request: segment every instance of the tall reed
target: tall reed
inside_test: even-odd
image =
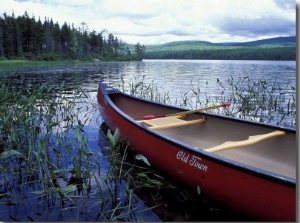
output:
[[[64,83],[57,87],[43,84],[36,88],[32,83],[23,83],[21,88],[7,83],[3,83],[0,88],[0,92],[2,96],[0,100],[0,112],[1,116],[0,133],[0,154],[1,158],[0,163],[1,172],[7,183],[12,188],[22,188],[26,184],[35,185],[37,194],[44,197],[50,193],[62,199],[69,199],[68,193],[70,189],[74,190],[76,187],[60,187],[60,183],[65,184],[69,182],[62,182],[60,177],[68,172],[74,172],[74,177],[78,177],[90,171],[89,167],[83,165],[91,154],[86,145],[86,138],[82,129],[81,122],[85,122],[89,119],[83,120],[74,111],[76,105],[76,101],[83,96],[78,92],[69,97],[63,94],[59,97],[53,97],[57,93],[64,93]],[[11,189],[14,198],[8,199],[15,203],[20,203],[20,194],[24,190],[20,190]],[[66,162],[66,157],[71,160],[74,166],[70,166]],[[73,130],[75,138],[70,135]],[[75,165],[80,164],[80,169]]]
[[[228,81],[231,88],[230,99],[235,106],[232,110],[232,115],[245,119],[255,120],[259,122],[270,123],[292,127],[296,126],[296,88],[291,84],[282,85],[275,80],[270,83],[263,79],[253,80],[248,77],[234,79],[231,77]]]
[[[182,107],[193,109],[211,106],[223,103],[229,101],[231,102],[231,106],[225,109],[216,109],[208,111],[207,112],[215,113],[238,118],[271,124],[291,127],[292,128],[296,128],[296,89],[294,85],[290,83],[288,83],[284,86],[276,81],[276,80],[270,83],[263,79],[254,80],[247,76],[248,77],[229,78],[226,83],[222,83],[218,78],[216,81],[216,86],[218,86],[218,93],[214,93],[214,95],[208,94],[209,87],[206,82],[204,89],[200,87],[200,79],[195,85],[195,81],[191,80],[190,89],[186,90],[180,90],[181,97],[174,100],[168,91],[164,92],[164,89],[159,89],[155,81],[147,82],[144,77],[141,79],[135,79],[128,83],[122,82],[120,88],[123,91],[136,96],[155,101]]]
[[[71,221],[99,221],[134,220],[130,217],[136,208],[137,199],[129,192],[124,195],[119,184],[121,180],[116,178],[113,173],[102,174],[101,165],[100,161],[104,157],[99,157],[98,152],[99,148],[90,148],[88,143],[89,137],[86,127],[90,122],[92,117],[98,109],[96,103],[78,86],[71,88],[64,83],[57,85],[57,83],[36,83],[24,80],[20,85],[3,82],[0,87],[0,149],[0,193],[1,219],[20,221],[60,221],[64,220]],[[13,215],[8,207],[15,207],[17,211]]]

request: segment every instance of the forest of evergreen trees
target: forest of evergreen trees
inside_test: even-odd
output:
[[[45,18],[43,23],[40,18],[37,21],[34,16],[30,18],[26,11],[23,16],[18,16],[17,19],[13,13],[10,17],[5,12],[0,19],[0,59],[18,59],[41,60],[52,60],[79,59],[88,60],[92,59],[107,60],[141,60],[145,47],[139,43],[135,46],[135,52],[132,53],[125,42],[105,30],[99,32],[93,31],[89,32],[87,25],[83,22],[77,30],[74,25],[70,26],[66,22],[60,27],[59,23],[54,23],[52,19]]]

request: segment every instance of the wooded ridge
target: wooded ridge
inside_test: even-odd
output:
[[[231,60],[296,60],[296,36],[291,36],[289,37],[279,37],[248,42],[243,42],[239,43],[235,42],[213,43],[205,41],[179,41],[158,45],[146,45],[146,51],[142,57],[146,59],[208,59]]]

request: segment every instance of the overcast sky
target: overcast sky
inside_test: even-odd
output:
[[[14,12],[15,16],[24,15],[26,10],[31,17],[35,16],[36,19],[40,18],[43,23],[45,17],[50,18],[61,25],[66,22],[78,29],[83,21],[91,32],[93,30],[100,32],[105,29],[125,42],[135,44],[139,42],[144,45],[165,43],[173,41],[190,40],[200,40],[212,42],[242,42],[280,36],[289,36],[296,35],[296,1],[294,0],[0,0],[0,10],[2,18],[5,11],[9,16]]]

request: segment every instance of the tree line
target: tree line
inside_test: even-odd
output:
[[[296,60],[296,47],[239,47],[241,48],[228,49],[224,48],[209,50],[205,49],[201,50],[197,50],[189,49],[191,50],[169,51],[150,51],[145,53],[144,56],[145,59],[195,59],[218,60]]]
[[[65,22],[61,27],[58,22],[54,23],[52,19],[45,18],[42,24],[40,17],[37,21],[34,16],[30,17],[26,11],[22,16],[15,17],[14,13],[10,16],[5,13],[0,18],[0,59],[14,59],[47,60],[84,59],[88,60],[92,59],[107,60],[141,60],[145,51],[145,46],[138,43],[134,46],[134,52],[131,52],[127,44],[116,36],[106,30],[102,30],[101,32],[89,31],[88,27],[83,21],[80,28],[76,29],[73,24],[70,26]]]

